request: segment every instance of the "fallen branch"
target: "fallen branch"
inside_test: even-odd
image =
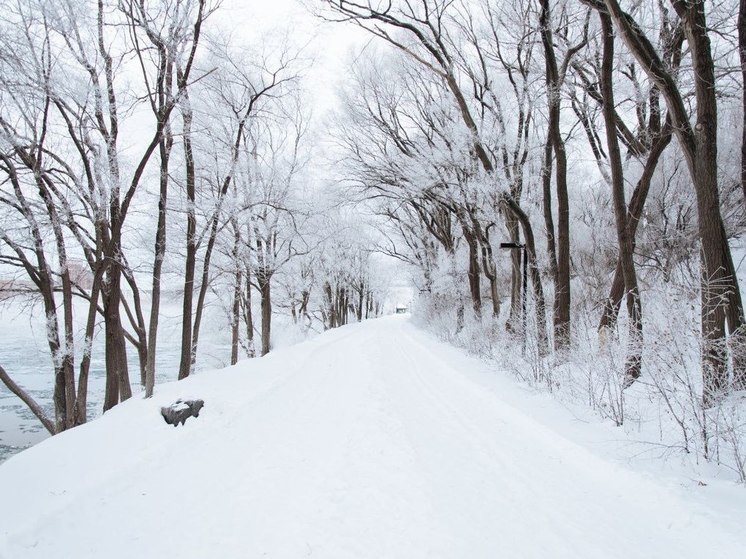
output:
[[[13,381],[2,366],[0,366],[0,379],[8,388],[12,392],[22,400],[39,420],[51,435],[57,434],[55,424],[47,415],[39,404],[22,388]]]

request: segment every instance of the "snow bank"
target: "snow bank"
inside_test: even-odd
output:
[[[154,399],[129,401],[89,424],[50,439],[8,460],[0,469],[0,558],[11,559],[62,557],[193,557],[454,558],[509,557],[532,558],[739,557],[746,546],[741,520],[746,512],[746,497],[738,486],[683,484],[631,469],[614,458],[606,426],[579,426],[557,404],[524,391],[482,365],[414,328],[405,317],[391,317],[333,330],[310,341],[234,367],[159,386]],[[206,402],[200,416],[175,429],[163,422],[159,410],[179,398],[200,398]]]

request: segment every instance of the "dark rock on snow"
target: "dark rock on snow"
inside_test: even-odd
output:
[[[161,413],[165,421],[175,427],[180,423],[184,425],[188,417],[198,417],[200,411],[204,405],[204,401],[200,399],[196,400],[185,400],[179,399],[169,406],[161,407]]]

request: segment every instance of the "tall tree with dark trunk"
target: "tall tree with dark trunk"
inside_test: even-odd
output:
[[[556,58],[550,12],[549,0],[541,0],[539,21],[544,49],[546,75],[545,77],[549,111],[548,134],[547,146],[551,146],[555,161],[555,172],[558,209],[557,232],[555,237],[553,230],[549,234],[549,239],[556,238],[556,263],[552,263],[552,268],[555,272],[554,337],[555,349],[566,348],[570,342],[570,304],[571,300],[570,279],[569,200],[567,182],[567,158],[560,126],[561,87],[562,83]],[[548,148],[545,152],[545,196],[551,161]],[[550,252],[553,247],[550,241]]]
[[[740,344],[743,337],[743,305],[720,209],[717,168],[717,106],[714,65],[707,25],[704,0],[670,0],[681,22],[691,53],[695,90],[696,110],[695,121],[692,125],[681,93],[674,78],[668,70],[638,23],[621,8],[617,0],[604,0],[603,4],[593,1],[600,9],[607,9],[626,46],[645,70],[649,78],[660,90],[667,103],[675,132],[685,156],[697,199],[701,253],[701,314],[703,345],[702,354],[705,406],[712,406],[729,390],[726,339],[728,333]],[[742,363],[734,362],[735,386],[742,386],[746,380],[746,374]]]
[[[742,104],[742,131],[741,154],[741,184],[744,197],[744,203],[746,206],[746,0],[740,0],[739,4],[738,27],[738,34],[739,56],[741,66]]]
[[[633,254],[632,232],[628,217],[625,193],[622,159],[617,133],[614,91],[614,32],[611,18],[604,10],[599,15],[601,22],[603,48],[600,87],[603,100],[603,110],[611,177],[612,197],[616,224],[617,238],[619,249],[619,261],[624,282],[629,320],[629,331],[628,348],[625,369],[624,385],[629,386],[640,376],[641,368],[643,334],[642,309]]]

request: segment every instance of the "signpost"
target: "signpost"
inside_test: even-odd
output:
[[[527,262],[526,245],[514,242],[504,242],[499,244],[501,249],[518,250],[522,251],[521,255],[523,263],[523,276],[521,290],[521,302],[522,324],[522,354],[525,358],[526,352],[526,327],[527,317],[526,312],[527,268]]]

